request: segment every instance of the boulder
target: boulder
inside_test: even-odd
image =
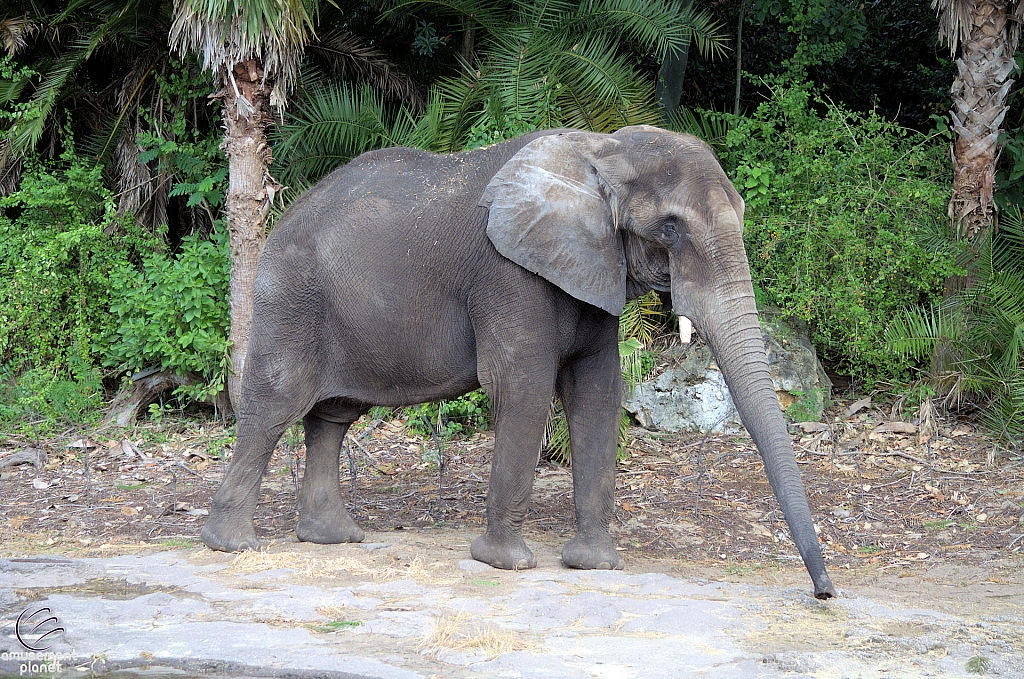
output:
[[[659,375],[627,391],[622,404],[644,428],[665,431],[735,432],[743,427],[723,376],[714,361],[708,346],[698,342],[669,349],[662,357],[669,359],[669,367]],[[832,385],[824,371],[808,338],[806,326],[798,321],[783,319],[774,314],[761,312],[761,327],[767,351],[770,372],[781,408],[797,421],[819,420],[826,402],[830,399]]]

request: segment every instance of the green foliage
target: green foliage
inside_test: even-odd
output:
[[[485,430],[490,427],[491,409],[489,399],[483,391],[478,389],[455,399],[424,404],[405,408],[404,413],[407,419],[407,427],[412,431],[422,436],[431,436],[435,434],[445,440],[479,430]]]
[[[73,359],[65,370],[54,370],[53,366],[29,369],[18,374],[12,373],[5,367],[0,376],[0,426],[11,433],[26,435],[51,434],[67,424],[86,424],[97,421],[104,406],[102,376],[94,367]]]
[[[421,21],[417,23],[415,31],[415,38],[412,44],[412,50],[417,54],[421,56],[432,57],[446,42],[446,38],[439,35],[436,28],[432,22]]]
[[[109,276],[113,291],[110,307],[112,326],[100,343],[104,353],[103,364],[120,372],[133,372],[152,365],[181,374],[198,373],[207,383],[188,392],[194,398],[207,398],[223,389],[229,364],[227,332],[229,319],[228,290],[230,267],[228,239],[225,229],[209,238],[194,235],[185,238],[177,257],[163,251],[144,256],[142,270],[127,264],[120,266]]]
[[[95,367],[93,341],[107,332],[111,322],[107,310],[111,286],[110,273],[123,264],[140,241],[136,237],[107,235],[116,229],[114,200],[102,181],[102,168],[77,156],[68,133],[60,160],[29,159],[18,190],[0,199],[0,376],[5,382],[0,419],[36,418],[90,420],[89,410],[101,406],[101,378]]]
[[[927,237],[944,223],[949,181],[944,147],[870,113],[856,115],[831,102],[814,100],[807,87],[777,87],[773,98],[761,105],[751,117],[740,119],[728,133],[722,154],[723,164],[746,201],[745,236],[752,276],[760,300],[808,322],[818,354],[827,362],[869,384],[906,375],[906,363],[884,347],[883,334],[887,323],[899,309],[937,299],[945,278],[957,271],[953,251],[928,248]]]
[[[808,392],[799,391],[795,390],[790,393],[798,399],[786,408],[786,415],[794,422],[816,422],[820,420],[823,407],[826,407],[823,390],[819,389],[815,389]]]
[[[867,29],[862,3],[857,0],[752,0],[752,20],[762,23],[769,17],[774,17],[792,34],[797,37],[798,43],[794,55],[782,63],[793,82],[804,82],[808,68],[824,63],[832,63],[842,58],[850,47],[856,47],[866,39]]]
[[[460,76],[441,79],[431,89],[424,114],[386,105],[383,95],[369,87],[330,82],[314,69],[305,71],[287,122],[271,131],[281,180],[300,191],[360,153],[387,146],[409,146],[444,152],[460,151],[503,141],[533,130],[564,126],[610,132],[626,124],[657,123],[661,118],[653,100],[653,82],[638,69],[638,57],[650,55],[662,58],[666,51],[677,51],[694,39],[702,52],[721,53],[724,37],[707,15],[664,0],[601,0],[591,3],[552,2],[517,4],[506,13],[491,4],[471,0],[456,3],[416,0],[392,5],[391,16],[419,7],[462,16],[482,27],[479,69],[466,69]],[[432,24],[420,22],[414,49],[432,51],[438,47]]]
[[[1024,439],[1024,217],[1019,206],[1004,211],[999,233],[976,246],[971,272],[972,287],[926,307],[907,307],[895,318],[886,333],[887,346],[899,356],[931,364],[930,386],[953,404],[969,401],[981,407],[982,420],[995,435],[1012,442]]]
[[[187,114],[188,99],[213,93],[208,77],[199,73],[194,66],[171,59],[171,68],[168,74],[156,74],[155,78],[160,99],[154,106],[141,108],[140,115],[146,126],[135,138],[139,150],[138,163],[147,164],[156,161],[157,172],[170,178],[172,185],[169,196],[188,196],[186,208],[202,207],[212,223],[218,216],[226,194],[228,171],[226,158],[220,147],[221,141],[219,130],[212,134],[197,127]],[[212,113],[217,113],[218,105]]]
[[[510,113],[502,107],[500,99],[496,97],[490,97],[485,105],[483,115],[470,127],[465,149],[469,150],[482,147],[518,137],[538,129],[535,125],[525,122],[521,117],[514,113]]]
[[[965,665],[965,669],[969,673],[981,675],[987,673],[990,668],[991,668],[992,662],[988,657],[982,656],[974,656],[969,659]]]
[[[721,52],[722,35],[706,15],[682,9],[675,3],[658,0],[600,0],[590,3],[551,2],[519,4],[501,21],[480,21],[486,31],[482,55],[477,70],[442,85],[448,98],[459,103],[457,116],[452,119],[461,131],[479,123],[484,110],[500,110],[502,117],[536,129],[564,126],[610,132],[624,125],[659,122],[660,115],[653,103],[653,82],[638,71],[636,56],[651,56],[660,61],[668,51],[677,52],[696,36],[701,51]],[[466,140],[457,132],[460,147]],[[474,102],[489,102],[485,109]]]
[[[432,111],[436,106],[436,101],[426,114],[417,118],[403,106],[395,112],[386,106],[383,95],[368,85],[354,86],[343,83],[316,84],[316,79],[310,76],[303,80],[303,87],[297,92],[294,105],[284,124],[275,126],[270,133],[275,146],[275,168],[283,182],[301,191],[309,187],[332,170],[358,155],[373,149],[396,146],[430,148],[435,138]]]
[[[642,297],[628,301],[619,320],[619,353],[623,384],[627,387],[635,386],[645,379],[653,367],[653,355],[645,349],[663,327],[665,316],[656,293],[650,292]],[[571,464],[571,456],[568,424],[561,404],[555,402],[545,430],[546,447],[551,459],[562,464]],[[621,461],[625,455],[626,433],[631,420],[628,411],[621,409],[620,416],[617,456]]]

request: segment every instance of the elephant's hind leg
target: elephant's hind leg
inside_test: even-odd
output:
[[[361,413],[358,408],[334,408],[330,416],[316,408],[303,419],[306,444],[306,466],[298,502],[299,520],[296,529],[296,535],[300,541],[327,544],[363,541],[364,533],[354,521],[347,510],[342,495],[339,476],[339,457],[345,435],[351,424]],[[332,418],[327,420],[317,414]]]
[[[210,515],[201,532],[201,539],[211,549],[230,552],[259,548],[260,544],[256,537],[253,520],[258,501],[260,484],[277,442],[285,429],[302,414],[281,408],[266,408],[247,414],[244,408],[236,425],[238,436],[233,456],[222,484],[212,499]],[[250,405],[256,400],[248,399]]]

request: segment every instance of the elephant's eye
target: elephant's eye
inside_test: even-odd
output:
[[[673,242],[677,240],[679,236],[679,225],[677,219],[674,217],[669,217],[663,224],[661,229],[663,238],[664,238],[670,242]]]

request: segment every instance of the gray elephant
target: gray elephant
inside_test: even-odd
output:
[[[536,566],[521,533],[552,393],[561,398],[569,423],[577,533],[562,549],[562,562],[573,568],[622,568],[622,560],[610,535],[621,386],[616,319],[627,300],[653,289],[671,294],[674,311],[690,319],[711,347],[742,418],[762,456],[772,486],[820,599],[836,594],[826,572],[786,426],[770,380],[741,233],[743,202],[706,145],[691,137],[641,125],[605,135],[571,130],[542,131],[490,147],[450,156],[397,147],[363,154],[299,197],[278,222],[261,256],[255,285],[253,323],[238,412],[236,451],[201,536],[210,548],[231,551],[257,546],[253,519],[261,480],[278,439],[290,424],[303,419],[307,452],[296,533],[300,540],[321,543],[360,541],[364,535],[346,510],[339,482],[339,454],[347,428],[373,405],[398,406],[456,397],[481,386],[492,400],[495,440],[484,533],[471,544],[472,557],[499,568],[520,569]]]

